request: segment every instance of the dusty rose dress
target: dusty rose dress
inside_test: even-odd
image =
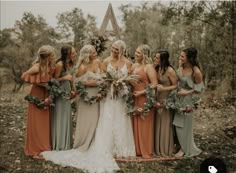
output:
[[[144,120],[140,115],[133,116],[132,121],[134,136],[135,143],[136,153],[137,156],[141,156],[144,158],[148,158],[152,155],[153,151],[153,123],[154,119],[153,110],[152,110],[145,116]],[[140,77],[143,82],[139,83],[135,85],[133,90],[136,91],[144,90],[147,85],[149,84],[149,80],[147,75],[144,70],[144,68],[141,69],[141,70],[135,73],[135,74],[140,76]],[[146,95],[140,95],[140,96],[134,98],[134,105],[136,106],[143,107],[145,102],[146,102]]]
[[[31,156],[35,156],[42,152],[42,151],[46,151],[51,150],[50,139],[50,122],[49,109],[41,109],[37,108],[34,104],[29,103],[28,106],[27,120],[26,133],[25,146],[24,150],[26,155]],[[22,78],[25,82],[28,82],[32,84],[30,95],[38,97],[40,99],[44,99],[48,97],[48,93],[46,89],[44,87],[36,85],[37,83],[48,82],[50,79],[51,75],[49,74],[42,76],[38,73],[34,75],[30,75],[25,73],[23,73]]]

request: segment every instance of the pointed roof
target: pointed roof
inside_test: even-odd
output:
[[[109,5],[105,15],[100,29],[100,32],[103,36],[106,33],[111,33],[111,32],[116,35],[119,35],[120,33],[120,27],[118,25],[113,9],[111,3],[109,3]]]

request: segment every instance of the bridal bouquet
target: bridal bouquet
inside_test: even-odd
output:
[[[118,71],[115,71],[115,70],[111,72],[106,72],[102,73],[102,79],[101,77],[102,83],[103,83],[110,87],[111,97],[114,98],[120,97],[124,97],[130,94],[131,92],[131,82],[135,81],[139,81],[139,76],[135,75],[126,75],[122,74]]]

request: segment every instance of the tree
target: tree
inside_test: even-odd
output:
[[[14,80],[15,84],[13,91],[18,91],[21,87],[23,85],[23,81],[21,81],[21,76],[22,72],[26,70],[31,64],[37,53],[38,48],[44,45],[49,44],[53,46],[59,37],[55,30],[47,25],[45,19],[40,16],[35,17],[32,13],[24,13],[22,18],[20,21],[16,21],[15,26],[16,27],[9,30],[5,30],[1,31],[1,36],[3,39],[0,43],[0,54],[1,60],[0,62],[10,69],[11,69],[11,78]]]
[[[136,49],[138,45],[143,44],[149,44],[153,50],[166,47],[168,43],[166,38],[170,36],[169,31],[171,29],[165,26],[162,26],[161,21],[161,10],[162,6],[160,4],[156,4],[151,7],[149,7],[148,3],[144,3],[139,7],[134,7],[127,5],[120,8],[123,13],[123,20],[125,27],[124,31],[123,32],[123,38],[125,42],[129,45],[129,52],[130,56],[133,56]]]
[[[232,4],[232,19],[231,17],[232,25],[232,46],[233,48],[232,53],[232,95],[234,99],[235,102],[236,100],[236,1],[233,1]]]
[[[85,41],[88,37],[92,37],[93,33],[97,31],[95,19],[96,18],[90,15],[89,15],[85,18],[83,13],[81,9],[77,8],[74,8],[71,12],[67,12],[61,13],[57,15],[58,22],[58,26],[61,30],[61,33],[67,41],[69,37],[73,38],[73,45],[76,49],[80,49]]]

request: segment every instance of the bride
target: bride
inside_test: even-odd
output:
[[[135,150],[134,140],[132,128],[131,121],[130,117],[126,115],[126,105],[122,102],[121,98],[114,98],[111,93],[106,98],[100,102],[100,115],[94,139],[90,147],[87,151],[82,152],[77,149],[75,149],[64,151],[47,151],[42,153],[43,157],[47,160],[53,161],[54,163],[59,164],[63,166],[70,166],[78,168],[90,173],[110,173],[119,170],[119,168],[114,158],[112,157],[127,157],[136,155]],[[131,64],[123,55],[125,48],[125,42],[119,40],[112,44],[112,51],[111,56],[105,59],[103,65],[104,70],[112,74],[113,72],[119,73],[122,75],[128,75],[128,70],[131,66]],[[80,52],[80,53],[85,50],[82,48]],[[79,59],[84,58],[80,56]],[[81,62],[80,60],[77,62]]]

